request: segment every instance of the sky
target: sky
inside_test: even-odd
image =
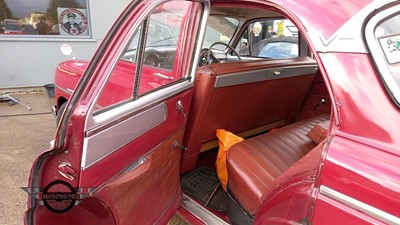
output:
[[[12,12],[14,17],[20,18],[29,17],[31,12],[41,12],[45,13],[47,10],[49,3],[50,0],[5,0],[5,1]],[[85,0],[77,0],[77,2],[82,3],[86,2],[85,1]]]

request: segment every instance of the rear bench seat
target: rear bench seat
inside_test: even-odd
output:
[[[251,215],[255,215],[266,197],[265,194],[271,187],[274,181],[311,150],[315,147],[325,138],[326,132],[329,122],[329,115],[320,115],[270,132],[253,138],[248,139],[234,145],[229,149],[227,157],[227,165],[229,177],[228,182],[228,187],[231,193],[244,209]]]
[[[317,71],[316,61],[308,57],[299,57],[290,59],[283,59],[248,61],[212,64],[198,68],[195,85],[193,98],[184,137],[183,144],[187,149],[182,155],[182,173],[195,168],[199,153],[218,147],[218,142],[215,135],[216,130],[222,128],[245,137],[256,135],[272,128],[286,125],[299,109],[305,99]]]

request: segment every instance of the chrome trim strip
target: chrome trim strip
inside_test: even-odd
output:
[[[148,157],[147,156],[142,158],[141,158],[137,161],[128,166],[124,171],[124,173],[130,172],[134,170],[146,162]]]
[[[194,51],[194,56],[191,67],[190,76],[190,77],[195,78],[197,69],[197,66],[199,62],[200,56],[201,51],[203,47],[202,43],[203,43],[206,31],[208,17],[210,13],[210,5],[209,1],[202,1],[204,0],[200,1],[199,2],[203,3],[204,7],[203,15],[202,15],[200,28],[199,33],[197,37],[197,40],[196,45]],[[196,79],[191,79],[194,80]]]
[[[143,111],[143,109],[149,108],[157,104],[161,104],[172,97],[184,92],[192,88],[194,84],[186,80],[184,80],[181,82],[150,93],[143,96],[138,99],[119,106],[94,116],[92,116],[94,108],[93,105],[88,115],[86,121],[85,129],[86,133],[91,131],[97,128],[97,127],[112,123],[118,118],[122,118]]]
[[[56,106],[54,105],[52,106],[51,107],[51,112],[54,118],[58,117],[57,116],[56,110]]]
[[[365,203],[357,200],[341,193],[329,188],[325,186],[321,186],[320,189],[320,193],[335,200],[348,206],[364,213],[372,217],[389,224],[400,224],[400,218],[399,218],[381,210]]]
[[[183,194],[183,198],[181,204],[181,206],[189,211],[206,224],[219,225],[228,225],[228,223],[216,216],[205,208],[194,201],[189,197],[187,195]]]
[[[380,22],[388,17],[397,13],[400,11],[400,6],[397,5],[379,13],[371,18],[372,19],[368,22],[365,30],[367,43],[370,49],[374,54],[371,54],[375,62],[375,64],[378,68],[382,77],[384,80],[391,93],[398,103],[400,103],[400,89],[388,66],[382,51],[378,42],[375,37],[375,31],[374,31],[376,27]]]
[[[254,71],[250,71],[235,73],[229,75],[217,76],[214,87],[218,88],[236,85],[251,83],[263,81],[279,79],[300,76],[305,75],[312,74],[316,73],[317,69],[317,65],[308,65],[304,66],[293,66],[285,67],[271,68],[260,70]]]
[[[133,116],[119,123],[98,132],[96,132],[91,136],[84,138],[84,146],[82,155],[81,168],[86,169],[101,159],[112,153],[122,146],[130,142],[165,121],[167,117],[167,108],[165,102]]]
[[[375,0],[369,4],[355,15],[351,18],[330,37],[328,38],[320,31],[315,29],[310,25],[304,24],[313,43],[317,52],[341,52],[364,53],[368,53],[368,51],[364,44],[362,27],[364,22],[368,15],[377,9],[389,3],[393,2],[393,0]]]
[[[58,85],[55,84],[55,88],[57,88],[66,93],[67,94],[71,95],[73,92],[73,90],[68,88],[66,89],[63,88]]]

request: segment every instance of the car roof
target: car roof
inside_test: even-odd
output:
[[[312,29],[322,32],[326,38],[330,37],[351,18],[364,8],[374,0],[347,0],[346,1],[340,0],[266,0],[260,1],[255,0],[250,4],[254,4],[255,8],[259,3],[266,3],[282,10],[283,17],[285,14],[300,23],[308,30]],[[211,0],[211,5],[222,5],[225,7],[233,6],[231,10],[235,10],[237,14],[244,13],[239,16],[246,16],[246,10],[240,11],[235,5],[243,3],[241,0],[232,1],[222,0]],[[252,9],[248,15],[250,17],[256,17],[261,15],[259,13],[266,10],[259,10],[259,11]],[[271,16],[281,15],[276,12],[272,12]],[[249,0],[244,2],[249,3]],[[375,0],[376,1],[382,1],[380,0]]]

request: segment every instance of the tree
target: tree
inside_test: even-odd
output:
[[[6,0],[0,0],[0,21],[4,21],[4,19],[9,19],[13,18],[13,16],[11,11],[9,7],[8,7],[6,2],[4,1]]]
[[[61,7],[62,8],[78,8],[83,7],[75,0],[50,0],[50,2],[49,6],[47,10],[47,19],[51,21],[54,24],[58,23],[58,19],[57,8]],[[0,0],[1,1],[3,0]]]

